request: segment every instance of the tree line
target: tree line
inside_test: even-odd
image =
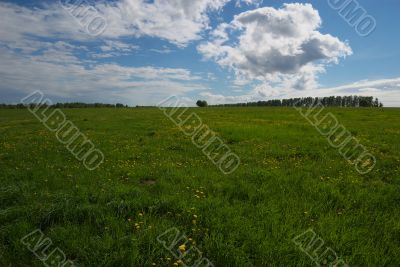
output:
[[[261,106],[282,107],[305,106],[311,106],[319,103],[326,107],[383,107],[383,105],[378,99],[371,96],[332,96],[328,97],[316,97],[294,98],[286,99],[278,100],[280,99],[263,101],[231,104],[227,104],[209,105],[212,107],[230,107]]]
[[[72,108],[126,108],[129,106],[119,103],[115,104],[95,103],[89,103],[73,102],[71,103],[57,103],[52,105],[48,105],[44,103],[40,104],[41,108],[48,108],[46,107],[55,108],[67,108],[65,109]],[[28,105],[20,104],[0,104],[0,109],[24,109],[28,107],[35,108],[38,104],[33,103]]]
[[[229,104],[208,105],[207,101],[197,100],[196,105],[200,107],[244,107],[259,106],[282,107],[305,106],[310,106],[320,102],[323,106],[330,107],[383,107],[383,104],[378,99],[371,96],[331,96],[329,97],[316,97],[294,98],[278,100],[280,99],[253,102]],[[73,102],[71,103],[57,103],[49,106],[52,108],[127,108],[130,106],[119,103],[115,104]],[[0,104],[0,109],[24,109],[29,106],[22,104]],[[49,107],[44,103],[43,103],[39,105],[43,108]],[[29,105],[33,109],[37,104],[33,103]],[[142,107],[152,107],[150,106],[136,106],[137,108]]]

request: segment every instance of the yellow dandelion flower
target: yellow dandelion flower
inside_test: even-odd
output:
[[[186,245],[184,244],[180,246],[179,245],[179,249],[181,252],[185,252],[186,250]]]

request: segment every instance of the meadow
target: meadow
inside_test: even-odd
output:
[[[157,108],[91,109],[64,109],[64,114],[104,153],[105,161],[97,170],[89,171],[27,110],[0,110],[0,266],[45,266],[43,262],[22,243],[20,239],[38,228],[77,266],[172,266],[183,265],[156,239],[169,229],[175,228],[189,238],[191,243],[215,266],[318,266],[292,242],[293,238],[311,229],[350,266],[400,266],[400,109],[380,108],[332,108],[328,110],[378,159],[375,168],[367,174],[361,175],[293,108],[253,107],[249,108],[192,108],[198,115],[240,158],[241,164],[235,172],[225,175]]]

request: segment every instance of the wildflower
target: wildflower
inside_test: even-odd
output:
[[[185,252],[186,250],[186,245],[184,244],[180,246],[179,245],[179,249],[181,252]]]

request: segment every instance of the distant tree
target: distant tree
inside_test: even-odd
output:
[[[118,103],[114,106],[116,106],[116,108],[123,108],[126,106],[122,105],[124,104]]]
[[[207,107],[208,105],[207,101],[203,100],[205,101],[199,100],[196,102],[196,105],[199,107]]]
[[[379,107],[379,102],[378,98],[375,98],[374,105],[374,107]]]

